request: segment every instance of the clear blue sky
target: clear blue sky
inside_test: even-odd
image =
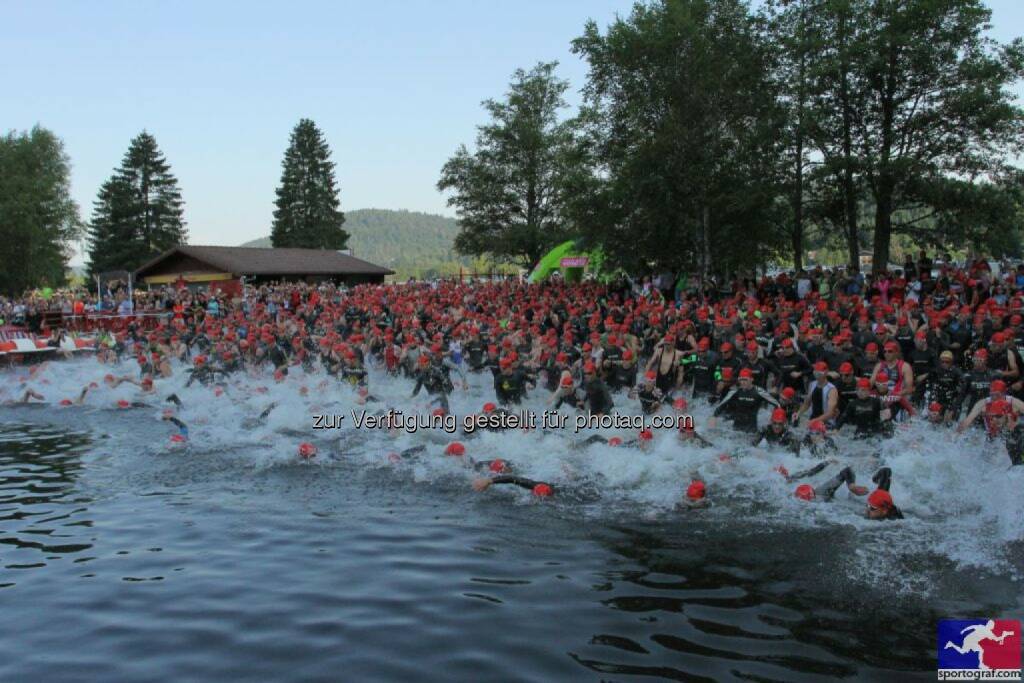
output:
[[[281,159],[292,127],[301,116],[314,119],[326,135],[336,163],[343,209],[392,208],[451,214],[435,187],[440,167],[460,143],[471,144],[484,115],[478,103],[489,97],[502,97],[513,70],[544,60],[559,60],[561,76],[571,81],[575,105],[587,69],[568,49],[589,17],[603,26],[632,7],[631,0],[440,0],[304,2],[48,2],[0,0],[0,62],[5,83],[0,127],[25,130],[38,122],[63,138],[73,165],[73,194],[88,219],[96,192],[121,159],[130,139],[144,128],[154,135],[181,183],[192,244],[234,244],[268,234]],[[1024,32],[1024,0],[988,0],[994,11],[992,35],[1003,42]]]

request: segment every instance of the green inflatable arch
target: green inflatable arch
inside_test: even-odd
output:
[[[562,267],[561,262],[563,258],[584,257],[588,259],[587,264],[593,270],[600,260],[600,252],[584,252],[579,249],[580,240],[574,239],[565,242],[555,247],[543,257],[540,260],[528,277],[528,283],[538,283],[548,278],[556,271],[560,272],[566,281],[575,282],[581,280],[585,267]]]

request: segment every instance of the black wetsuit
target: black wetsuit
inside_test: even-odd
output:
[[[757,433],[752,443],[755,447],[764,441],[770,446],[778,446],[792,450],[795,454],[799,454],[800,448],[800,442],[793,432],[788,427],[779,432],[777,432],[769,425]]]
[[[762,389],[752,387],[748,389],[736,388],[729,392],[716,407],[713,414],[717,417],[725,412],[732,421],[735,428],[741,431],[753,433],[757,431],[757,415],[760,408],[764,405],[778,406],[778,402]]]
[[[925,400],[927,390],[934,381],[934,371],[938,364],[935,352],[931,349],[921,349],[913,348],[906,360],[910,363],[914,379],[913,401],[919,405]],[[923,375],[928,375],[927,379],[922,379]]]
[[[416,382],[412,396],[417,396],[421,388],[425,388],[428,393],[436,399],[447,413],[449,407],[447,396],[453,388],[450,378],[436,364],[430,364],[426,368],[418,370],[415,376]]]
[[[644,414],[654,414],[660,407],[664,397],[660,389],[655,386],[650,386],[644,385],[636,390],[636,396],[640,401],[642,410]]]
[[[992,370],[987,368],[983,370],[972,369],[964,377],[959,404],[965,406],[968,411],[980,400],[989,396],[992,381],[998,378],[998,374]]]
[[[600,378],[595,376],[594,378],[585,381],[583,386],[586,396],[586,402],[590,412],[593,414],[605,414],[610,413],[614,406],[610,391],[607,386]]]
[[[494,377],[494,385],[496,397],[499,403],[506,404],[520,404],[526,393],[527,378],[524,372],[518,368],[509,372],[501,372]]]
[[[821,441],[816,442],[809,433],[804,438],[801,443],[801,453],[809,453],[813,456],[818,457],[824,457],[836,454],[839,452],[838,446],[830,436],[825,436]]]
[[[802,396],[805,390],[805,378],[811,373],[811,367],[806,358],[798,353],[794,353],[788,356],[782,355],[775,361],[780,375],[780,383],[781,387],[791,387],[796,391],[798,396]],[[795,378],[790,375],[794,372],[799,372],[800,376]]]
[[[811,403],[809,419],[813,420],[822,417],[827,409],[827,400],[826,395],[837,391],[837,388],[828,381],[824,387],[819,385],[817,381],[811,383],[810,393]]]
[[[711,351],[700,354],[694,362],[689,365],[688,371],[693,383],[693,397],[713,395],[717,388],[717,356]]]
[[[475,339],[467,342],[463,349],[464,356],[470,369],[475,372],[483,370],[485,366],[487,346],[482,340]]]
[[[672,349],[672,352],[675,353],[676,359],[670,366],[668,371],[662,372],[661,365],[667,347],[663,345],[653,356],[654,363],[653,368],[657,375],[655,382],[656,387],[666,394],[673,391],[675,388],[678,365],[681,361],[684,355]]]
[[[944,410],[952,411],[954,415],[959,414],[960,400],[963,389],[963,372],[953,365],[947,366],[940,365],[929,375],[931,392],[930,400],[940,403]]]
[[[491,484],[511,484],[531,491],[537,486],[543,484],[549,486],[552,490],[552,494],[557,493],[557,489],[552,485],[545,482],[532,480],[524,477],[513,475],[501,475],[491,479]]]
[[[766,359],[760,358],[752,362],[748,360],[743,364],[742,368],[746,368],[750,370],[753,375],[753,380],[754,386],[762,389],[766,389],[769,376],[777,375],[778,371],[775,365]]]
[[[842,414],[848,405],[856,396],[856,379],[852,378],[847,382],[841,378],[834,383],[836,389],[839,393],[838,408],[838,413]]]
[[[854,397],[847,406],[845,411],[837,418],[836,423],[837,430],[847,423],[856,426],[855,437],[857,438],[880,434],[886,431],[880,414],[883,408],[882,401],[876,396],[869,396],[865,398]]]

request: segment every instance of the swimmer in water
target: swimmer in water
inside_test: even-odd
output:
[[[827,501],[832,500],[837,490],[844,484],[851,493],[858,496],[863,496],[867,494],[867,489],[855,483],[856,477],[851,467],[845,465],[838,473],[819,486],[813,487],[809,484],[802,484],[797,487],[794,495],[802,500],[810,501],[819,500]],[[818,474],[831,465],[838,464],[838,461],[833,459],[818,464],[811,468],[786,476],[786,481],[790,483]]]
[[[692,447],[703,448],[714,448],[714,444],[695,431],[695,429],[691,421],[680,421],[677,435],[678,441],[682,444]]]
[[[525,489],[530,490],[533,495],[540,498],[545,498],[554,496],[558,490],[551,484],[546,482],[538,481],[519,476],[511,475],[501,475],[494,477],[487,477],[475,479],[472,484],[475,491],[482,492],[494,485],[513,485]]]
[[[711,506],[711,500],[706,496],[707,489],[706,484],[702,478],[696,473],[692,473],[690,483],[687,488],[684,497],[676,506],[677,511],[686,511],[706,508]]]
[[[868,519],[877,520],[895,520],[904,518],[902,512],[894,503],[889,490],[891,483],[891,469],[887,467],[882,467],[873,475],[873,480],[877,487],[868,497],[865,515]]]
[[[172,442],[183,442],[188,441],[189,433],[187,425],[182,421],[169,412],[169,408],[167,413],[166,411],[161,418],[165,421],[168,421],[178,427],[178,433],[171,436]]]

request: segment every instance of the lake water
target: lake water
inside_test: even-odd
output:
[[[164,384],[157,393],[179,392],[192,440],[187,447],[171,446],[160,399],[151,396],[152,409],[113,410],[116,398],[139,398],[130,387],[94,390],[85,407],[0,407],[0,681],[442,680],[501,681],[757,680],[934,680],[936,620],[980,616],[1018,618],[1021,613],[1022,519],[1021,479],[970,439],[961,443],[916,426],[882,448],[895,477],[893,493],[908,519],[875,524],[858,516],[864,504],[841,493],[832,504],[803,504],[771,469],[777,461],[800,467],[792,456],[738,458],[733,464],[681,448],[671,434],[659,434],[652,454],[603,446],[573,450],[574,434],[486,434],[464,441],[471,457],[507,457],[525,474],[569,487],[583,481],[592,494],[541,500],[506,486],[476,494],[468,484],[475,474],[440,454],[449,434],[310,433],[308,413],[352,407],[347,389],[320,388],[315,397],[299,397],[300,377],[283,386],[241,381],[216,399],[209,388]],[[45,393],[57,400],[104,371],[78,362],[49,365]],[[680,513],[671,507],[696,467],[708,482],[716,505],[708,510]],[[374,386],[383,403],[416,408],[406,382],[381,378]],[[469,412],[487,398],[482,378],[453,398],[456,412]],[[394,465],[386,454],[417,443],[429,446],[423,456]],[[311,464],[295,458],[295,444],[314,437],[321,451]],[[245,426],[245,420],[277,400],[267,424]]]

